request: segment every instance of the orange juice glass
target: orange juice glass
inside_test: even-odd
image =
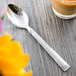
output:
[[[54,13],[59,17],[65,19],[70,19],[76,17],[76,0],[52,0],[52,8]]]

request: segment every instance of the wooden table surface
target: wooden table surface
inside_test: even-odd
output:
[[[11,34],[13,38],[17,38],[15,39],[20,42],[22,46],[25,53],[29,53],[30,55],[30,60],[29,64],[26,69],[27,71],[30,67],[33,71],[33,75],[31,76],[76,76],[76,18],[69,20],[64,20],[57,17],[56,17],[52,11],[51,6],[51,0],[5,0],[5,2],[6,4],[13,3],[21,7],[25,10],[28,15],[30,20],[29,25],[51,46],[62,58],[63,56],[63,59],[69,63],[71,67],[67,72],[63,72],[60,68],[54,61],[47,53],[39,44],[28,32],[28,31],[24,29],[20,29],[14,26],[9,20],[7,16],[5,16],[5,19],[3,25],[3,29],[2,34],[6,31],[10,34]],[[3,1],[4,0],[0,0],[0,3],[4,4],[3,5],[3,6],[5,5]]]

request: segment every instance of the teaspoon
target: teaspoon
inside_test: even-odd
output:
[[[24,28],[28,30],[28,31],[40,44],[47,52],[54,60],[62,69],[63,71],[67,71],[70,67],[70,65],[66,62],[65,62],[63,58],[56,53],[45,41],[29,26],[29,19],[27,15],[24,11],[25,10],[23,10],[17,6],[13,4],[9,4],[7,7],[7,13],[8,17],[13,24],[20,28]]]

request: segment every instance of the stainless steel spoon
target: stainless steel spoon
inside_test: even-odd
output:
[[[34,31],[29,25],[29,19],[27,15],[22,9],[15,5],[11,4],[9,4],[7,8],[7,13],[8,17],[12,23],[18,27],[27,29],[30,34],[37,40],[40,44],[47,52],[55,61],[62,69],[63,71],[67,71],[70,67],[70,65],[65,62],[62,58],[62,57],[59,56],[47,43]]]

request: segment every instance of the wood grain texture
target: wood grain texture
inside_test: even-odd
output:
[[[69,20],[64,20],[57,17],[56,17],[52,11],[51,6],[51,0],[6,0],[6,3],[12,3],[16,4],[21,7],[25,10],[29,17],[30,21],[29,25],[46,41],[54,50],[60,54],[60,56],[62,56],[71,66],[71,67],[67,72],[63,72],[60,68],[47,53],[39,44],[27,31],[28,30],[22,29],[20,29],[14,26],[9,20],[7,16],[5,18],[3,26],[3,31],[2,33],[6,32],[5,31],[9,32],[12,36],[13,37],[15,37],[18,42],[19,40],[22,45],[24,52],[30,53],[30,62],[26,69],[32,68],[33,72],[33,76],[76,76],[76,18]],[[1,1],[3,0],[0,0]]]

